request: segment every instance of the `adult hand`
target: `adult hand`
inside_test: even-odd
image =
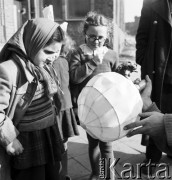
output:
[[[127,135],[127,137],[130,137],[137,134],[141,134],[150,135],[151,137],[155,137],[158,138],[158,136],[162,136],[165,132],[164,123],[163,118],[164,114],[157,112],[144,112],[146,113],[141,113],[140,116],[142,118],[146,118],[140,121],[134,122],[129,124],[124,127],[124,130],[128,130],[132,129],[134,130],[129,131]]]
[[[20,140],[16,139],[8,145],[6,146],[6,150],[9,155],[18,155],[22,153],[24,149],[22,145],[19,141]]]
[[[145,80],[146,80],[146,84],[144,89],[142,91],[141,89],[141,93],[140,91],[143,103],[143,112],[144,110],[145,112],[152,103],[152,101],[150,97],[151,95],[152,87],[152,83],[148,75],[146,75]]]

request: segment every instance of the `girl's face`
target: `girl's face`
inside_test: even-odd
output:
[[[86,43],[89,48],[93,50],[97,49],[98,48],[103,46],[107,37],[108,32],[108,28],[105,26],[89,26],[89,28],[87,30],[85,35],[86,39]]]
[[[58,42],[54,42],[50,44],[51,45],[46,46],[39,51],[33,59],[34,66],[35,65],[41,67],[42,67],[46,64],[50,63],[52,64],[55,59],[59,56],[61,49],[62,43]]]

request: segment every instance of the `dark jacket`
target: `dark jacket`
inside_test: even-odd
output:
[[[144,0],[141,15],[140,21],[136,37],[136,62],[141,65],[142,78],[145,78],[145,75],[149,75],[151,79],[153,84],[152,96],[153,102],[154,100],[161,110],[161,103],[163,84],[166,67],[171,47],[172,35],[171,19],[170,8],[168,4],[168,0]]]
[[[71,108],[72,108],[71,96],[69,88],[69,67],[68,62],[66,58],[62,56],[59,56],[53,63],[54,68],[55,70],[60,83],[61,88],[63,92],[63,95],[61,99],[61,110],[65,110]]]
[[[85,86],[90,79],[96,75],[100,73],[115,71],[117,66],[118,60],[117,56],[114,50],[108,49],[103,58],[103,60],[102,64],[98,64],[98,63],[94,61],[92,56],[85,54],[81,48],[82,44],[77,50],[72,53],[69,64],[70,72],[70,79],[71,85],[70,83],[73,106],[75,109],[77,106],[77,100],[78,96],[81,91]]]

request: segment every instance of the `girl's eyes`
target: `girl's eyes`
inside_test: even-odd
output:
[[[44,53],[49,54],[53,54],[61,52],[60,51],[59,49],[57,52],[46,50],[44,50]]]

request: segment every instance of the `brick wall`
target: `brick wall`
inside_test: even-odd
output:
[[[4,4],[5,10],[4,8],[5,16],[5,24],[6,36],[6,40],[8,40],[14,33],[15,32],[14,27],[14,13],[13,4],[13,0],[4,0]]]
[[[5,42],[8,41],[9,38],[13,35],[15,31],[14,24],[14,13],[13,0],[1,0],[0,2],[1,7],[0,22],[0,49],[1,49]]]
[[[0,1],[4,1],[4,5],[5,9],[4,8],[5,20],[5,29],[6,33],[5,38],[7,40],[11,37],[14,32],[14,21],[13,14],[14,16],[13,7],[14,0],[0,0]],[[113,3],[117,1],[121,2],[120,1],[122,0],[94,0],[94,5],[93,10],[94,10],[108,17],[113,18],[113,11],[114,7]],[[81,27],[82,21],[69,21],[68,30],[69,35],[75,40],[77,45],[84,43],[84,37],[82,33],[82,25]],[[25,13],[22,17],[22,22],[24,23],[28,18],[27,5],[27,1],[22,1],[22,7],[26,9],[26,15]],[[3,33],[3,29],[0,25],[0,35],[4,34]],[[0,38],[1,38],[2,36]]]

